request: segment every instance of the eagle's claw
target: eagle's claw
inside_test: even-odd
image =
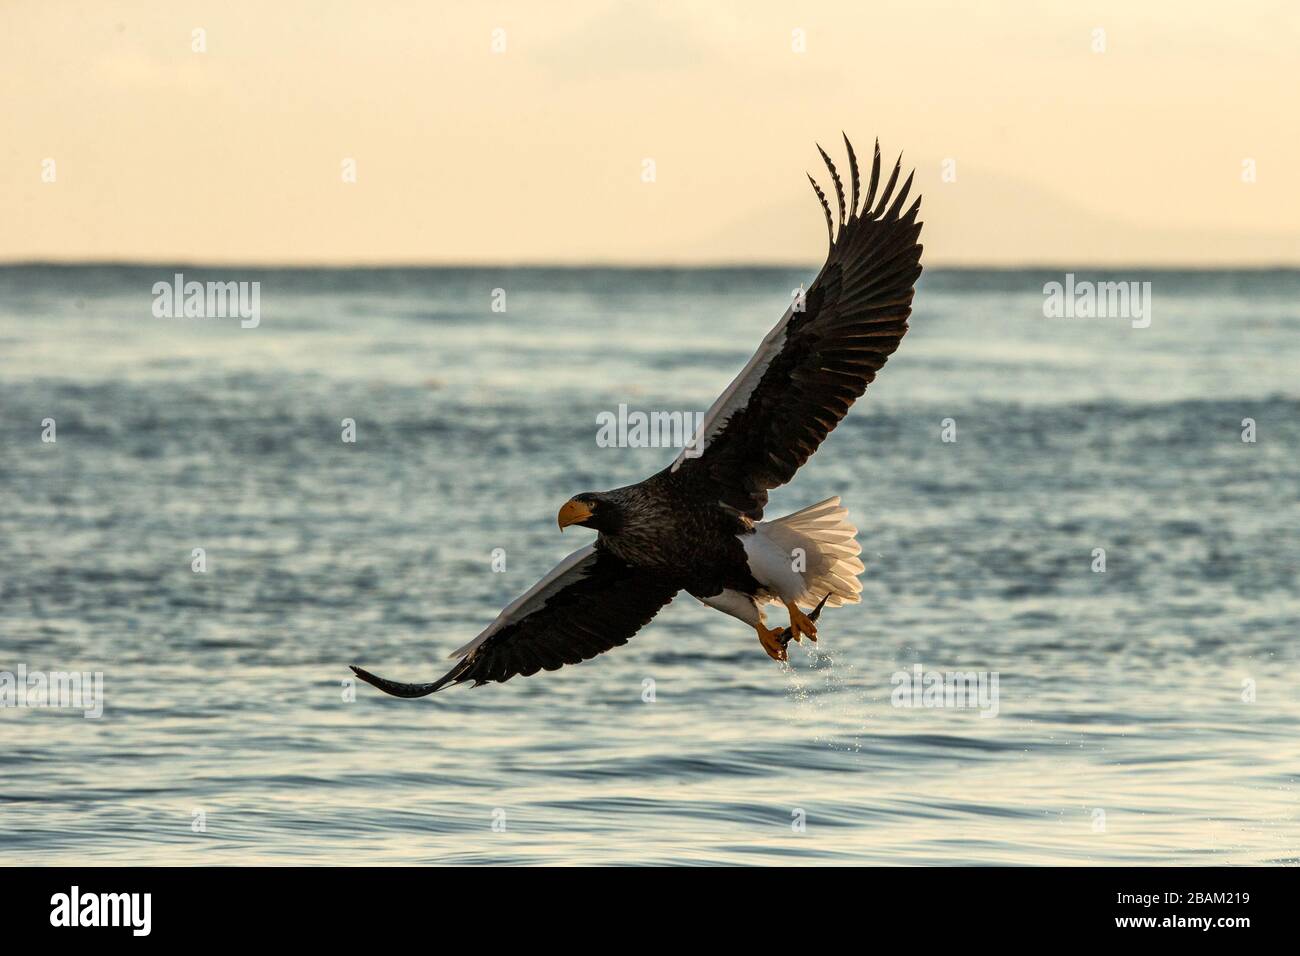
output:
[[[788,660],[786,648],[788,641],[782,639],[783,632],[777,629],[768,629],[759,622],[755,626],[761,644],[765,652],[774,660],[781,662]]]
[[[782,648],[786,647],[792,638],[796,640],[800,640],[800,629],[796,626],[782,629],[777,638]],[[816,622],[822,609],[830,595],[829,591],[819,602],[810,614],[805,617],[808,622]],[[804,630],[812,640],[816,642],[816,630],[814,626],[810,631]],[[798,621],[792,611],[792,623],[797,625]],[[795,611],[799,610],[792,605],[786,605]]]

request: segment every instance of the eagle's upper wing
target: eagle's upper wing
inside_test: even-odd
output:
[[[768,491],[789,481],[861,395],[907,331],[915,280],[921,274],[918,213],[920,198],[901,213],[912,182],[911,174],[891,204],[901,167],[901,156],[877,201],[881,152],[877,142],[865,203],[858,209],[859,172],[853,150],[845,137],[851,169],[851,198],[846,219],[845,193],[839,176],[824,150],[822,156],[830,170],[838,202],[838,235],[823,191],[812,181],[826,216],[831,243],[827,261],[799,304],[795,303],[761,343],[755,355],[707,412],[699,432],[671,467],[702,491],[755,520],[761,518]]]
[[[518,674],[526,676],[588,659],[628,640],[672,599],[677,589],[655,575],[628,565],[596,543],[570,554],[529,591],[505,608],[492,624],[468,644],[451,654],[461,659],[446,675],[428,684],[406,684],[386,680],[354,666],[353,671],[364,680],[396,697],[418,697],[428,695],[447,685],[471,681],[477,684],[505,681]]]

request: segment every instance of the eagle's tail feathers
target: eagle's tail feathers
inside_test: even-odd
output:
[[[833,607],[859,602],[862,586],[858,577],[865,569],[858,556],[862,550],[856,539],[857,529],[849,519],[848,510],[841,506],[839,497],[832,497],[795,513],[764,523],[764,532],[788,554],[799,548],[802,554],[804,592],[795,602],[801,605],[814,606],[827,594],[827,605]]]

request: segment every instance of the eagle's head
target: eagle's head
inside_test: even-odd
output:
[[[571,525],[575,525],[588,528],[604,533],[612,533],[617,529],[620,519],[620,510],[608,495],[600,493],[584,493],[575,496],[563,505],[558,514],[558,525],[561,530]]]

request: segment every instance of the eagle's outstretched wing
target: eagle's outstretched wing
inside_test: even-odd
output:
[[[877,202],[881,156],[877,142],[865,202],[858,208],[859,172],[854,152],[846,137],[851,176],[851,198],[847,210],[841,178],[825,151],[821,151],[834,183],[838,209],[838,234],[823,190],[812,180],[826,217],[831,242],[827,261],[800,302],[796,301],[762,342],[753,358],[710,408],[693,443],[670,467],[703,493],[756,520],[761,518],[769,490],[787,483],[863,393],[907,331],[915,280],[921,274],[918,213],[920,198],[902,212],[912,181],[911,174],[890,203],[901,170],[901,155]]]
[[[353,665],[356,675],[391,695],[408,698],[426,696],[450,684],[503,682],[516,675],[530,676],[540,670],[555,670],[566,664],[578,663],[624,643],[672,599],[677,589],[651,573],[632,567],[595,543],[571,554],[525,594],[508,606],[486,630],[450,656],[461,658],[449,672],[432,683],[410,684],[388,681]]]

